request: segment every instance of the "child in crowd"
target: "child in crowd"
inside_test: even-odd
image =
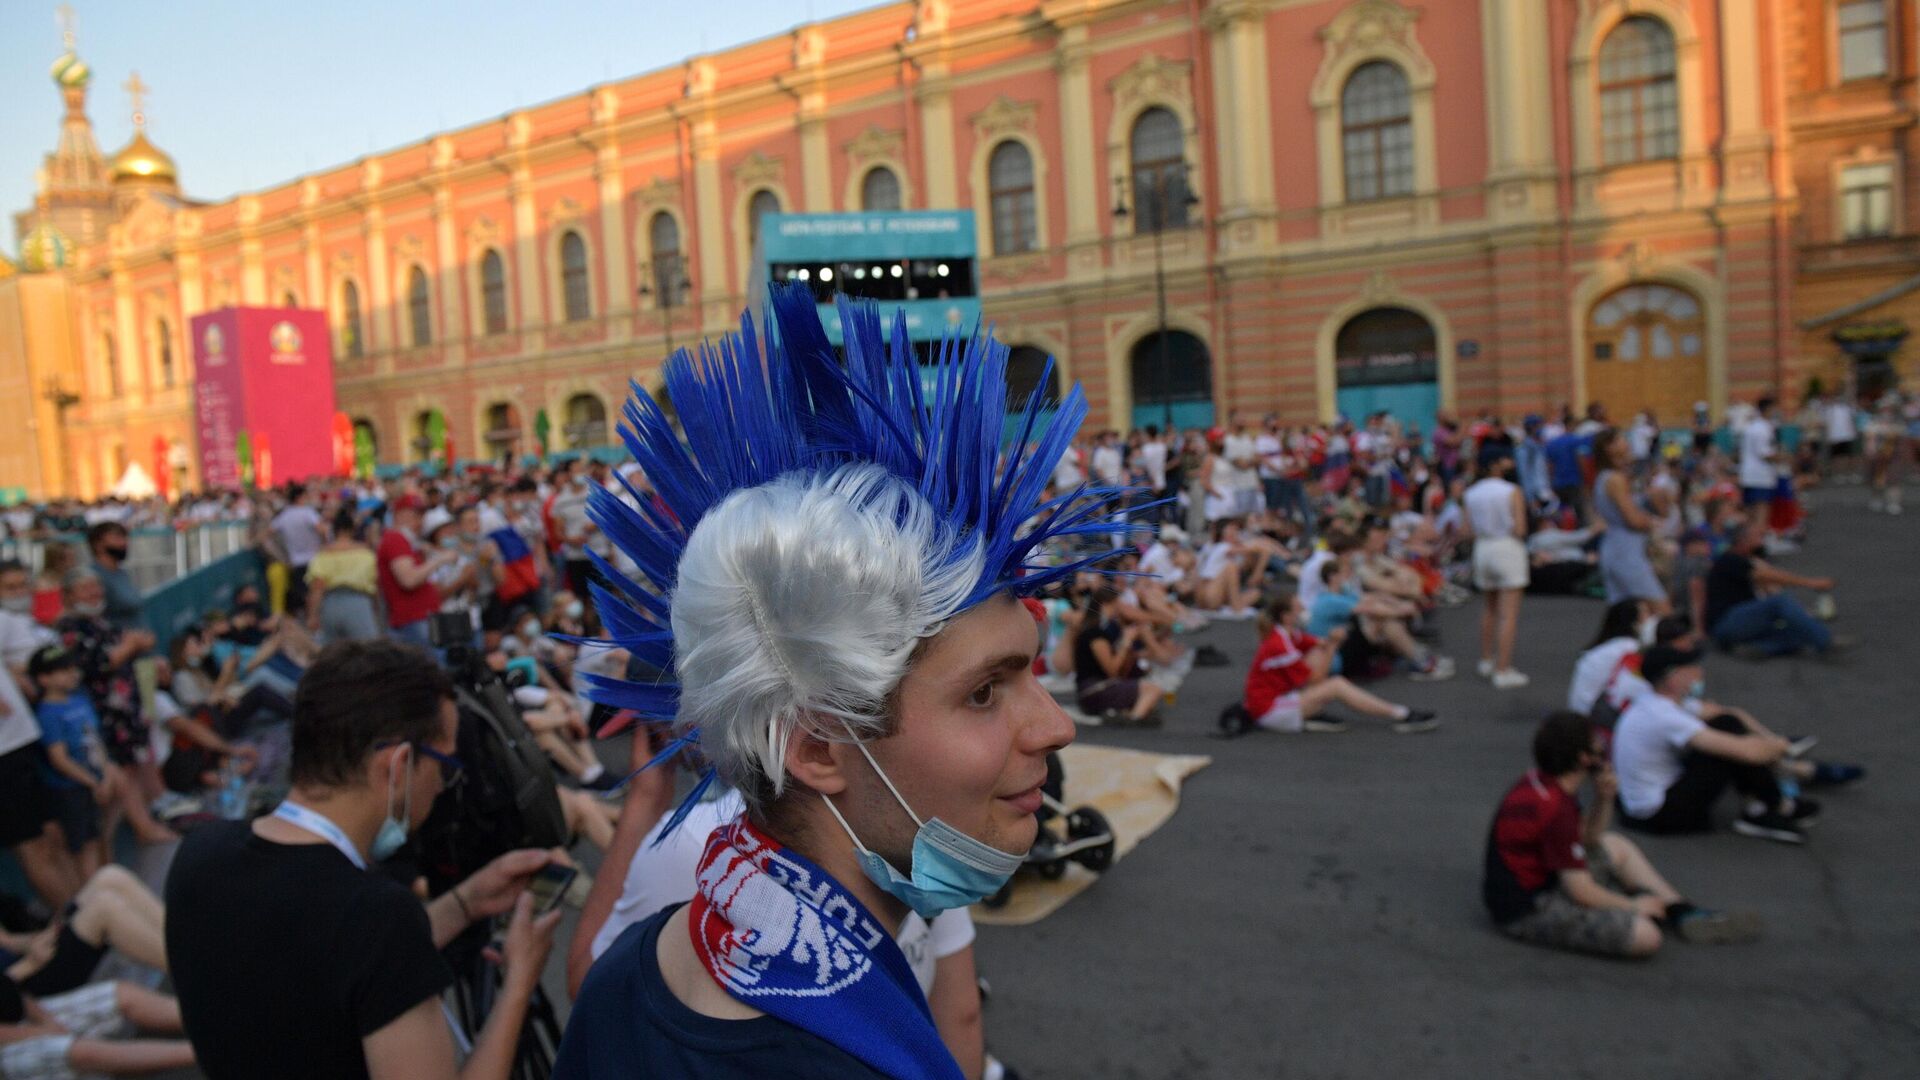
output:
[[[1343,676],[1328,673],[1336,651],[1349,630],[1337,626],[1325,641],[1301,629],[1304,613],[1297,597],[1289,593],[1271,602],[1258,619],[1261,640],[1244,685],[1245,726],[1288,733],[1309,732],[1340,732],[1347,729],[1343,720],[1323,714],[1327,705],[1337,702],[1366,715],[1391,721],[1395,732],[1404,734],[1432,731],[1440,725],[1434,712],[1391,703],[1358,687]]]
[[[78,858],[82,878],[89,877],[110,859],[111,826],[118,821],[110,813],[122,777],[106,760],[97,717],[91,699],[81,687],[81,672],[76,658],[61,645],[48,645],[37,651],[29,661],[29,674],[41,692],[36,710],[47,758],[42,777],[55,803],[57,821],[65,837],[68,849]]]

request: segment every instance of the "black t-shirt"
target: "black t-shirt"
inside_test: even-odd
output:
[[[1082,630],[1075,639],[1073,653],[1076,688],[1081,689],[1116,676],[1109,675],[1093,651],[1093,643],[1097,640],[1106,640],[1116,654],[1123,631],[1119,621],[1108,619],[1098,621],[1091,627]]]
[[[682,905],[676,904],[625,930],[592,966],[572,1009],[553,1072],[554,1080],[624,1080],[645,1075],[650,1080],[795,1078],[799,1080],[859,1080],[883,1076],[854,1056],[813,1034],[769,1015],[739,1021],[709,1017],[693,1011],[673,994],[659,968],[656,949],[661,928]]]
[[[427,911],[415,896],[390,878],[360,870],[330,844],[288,845],[262,839],[244,822],[222,822],[196,829],[183,841],[166,882],[166,951],[185,1026],[203,1072],[210,1079],[274,1077],[278,1080],[342,1080],[368,1076],[361,1040],[451,985],[453,974],[434,946]]]
[[[1740,604],[1755,599],[1752,558],[1729,550],[1714,560],[1707,574],[1705,616],[1707,625],[1701,628],[1709,633],[1727,611]]]

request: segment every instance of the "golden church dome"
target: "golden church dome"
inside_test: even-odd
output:
[[[111,177],[116,182],[123,180],[158,180],[177,181],[176,167],[172,158],[149,141],[143,131],[136,131],[132,141],[113,156],[110,163]]]
[[[56,84],[64,88],[84,88],[91,80],[91,68],[69,49],[53,63],[49,71]]]

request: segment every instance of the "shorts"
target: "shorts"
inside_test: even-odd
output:
[[[1091,683],[1079,689],[1077,696],[1077,703],[1082,712],[1097,715],[1110,711],[1129,711],[1137,704],[1140,694],[1140,680],[1136,678],[1114,678]]]
[[[1530,583],[1529,557],[1525,545],[1515,537],[1492,537],[1475,540],[1472,559],[1472,577],[1474,586],[1482,591],[1489,591],[1526,588]]]
[[[1294,734],[1303,731],[1304,719],[1301,708],[1301,695],[1297,692],[1278,696],[1269,708],[1254,721],[1256,727],[1265,730]]]
[[[134,1031],[119,1010],[117,983],[102,981],[72,992],[41,1000],[39,1004],[70,1034],[33,1038],[0,1046],[0,1075],[12,1080],[96,1080],[101,1074],[75,1072],[68,1059],[73,1042],[78,1038],[106,1039],[131,1035]]]
[[[1549,887],[1536,896],[1534,911],[1500,926],[1501,931],[1516,940],[1555,948],[1613,956],[1630,955],[1634,928],[1638,913],[1632,910],[1590,908],[1577,904],[1556,887]],[[1614,873],[1603,845],[1587,851],[1588,870],[1598,884],[1617,892],[1627,892]]]
[[[55,810],[49,793],[39,774],[39,767],[43,752],[37,741],[0,756],[0,791],[6,794],[0,798],[0,848],[11,848],[39,837],[46,822],[54,818]]]
[[[1230,493],[1234,517],[1245,517],[1258,512],[1263,508],[1264,503],[1262,490],[1257,487],[1235,489]]]
[[[1761,504],[1770,504],[1776,496],[1777,487],[1751,487],[1743,486],[1741,490],[1742,494],[1742,502],[1744,506],[1751,506]]]
[[[55,812],[54,817],[65,833],[68,850],[77,853],[101,836],[100,809],[90,789],[75,787],[54,789],[50,793]]]
[[[70,904],[66,922],[60,926],[53,953],[44,966],[18,982],[20,990],[37,998],[45,998],[75,990],[88,983],[107,951],[104,946],[91,945],[78,937],[71,925],[74,912]]]

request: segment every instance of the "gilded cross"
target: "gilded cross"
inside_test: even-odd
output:
[[[57,24],[61,27],[63,44],[66,51],[71,52],[75,49],[76,35],[75,29],[76,19],[74,10],[70,4],[62,2],[56,9]]]
[[[123,87],[129,95],[131,103],[133,124],[136,129],[143,129],[145,124],[144,101],[150,87],[142,81],[135,70]]]

